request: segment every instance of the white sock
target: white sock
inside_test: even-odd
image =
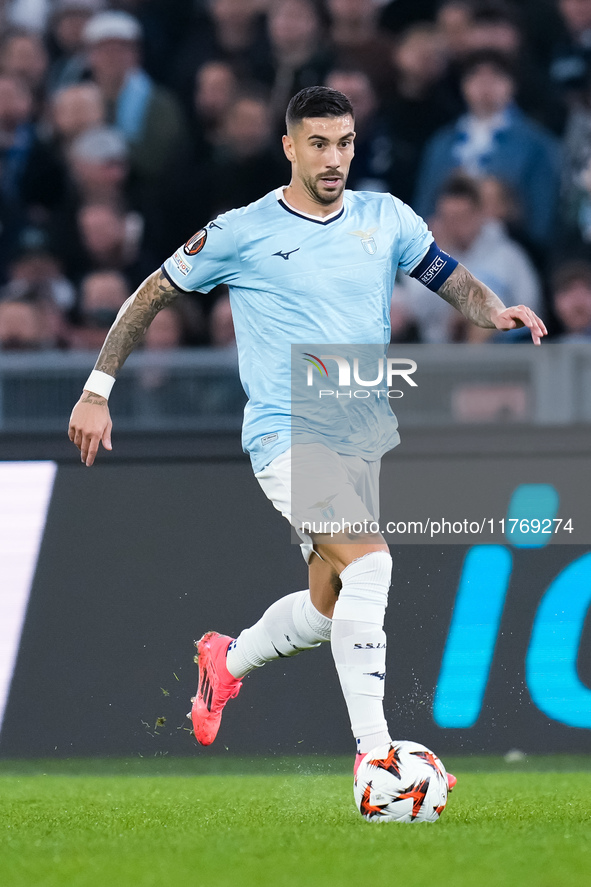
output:
[[[386,663],[386,636],[382,628],[384,619],[392,565],[390,556],[385,552],[373,552],[351,563],[340,575],[342,587],[334,612],[331,639],[332,652],[350,717],[352,731],[357,743],[357,752],[366,753],[376,746],[391,740],[383,710]]]
[[[242,631],[238,637],[229,647],[226,663],[228,669],[235,678],[240,678],[255,668],[259,667],[272,660],[293,656],[304,650],[318,646],[321,642],[330,640],[332,620],[319,612],[311,602],[309,590],[306,589],[283,597],[270,606],[256,624]]]

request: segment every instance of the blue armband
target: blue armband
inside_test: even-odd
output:
[[[423,259],[419,263],[412,271],[409,276],[417,279],[432,291],[437,292],[458,265],[458,261],[442,250],[433,242]]]

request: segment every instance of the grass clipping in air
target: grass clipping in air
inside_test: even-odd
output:
[[[548,760],[539,770],[532,761],[514,771],[499,762],[499,771],[481,772],[458,761],[448,762],[460,780],[439,823],[430,825],[370,824],[361,819],[352,802],[352,776],[338,767],[298,758],[284,766],[264,761],[234,763],[226,776],[220,761],[218,773],[192,767],[190,762],[162,758],[133,765],[104,763],[105,775],[100,775],[100,761],[88,764],[95,775],[83,775],[85,768],[73,761],[46,768],[4,763],[0,769],[0,858],[3,884],[12,887],[146,887],[187,883],[224,887],[361,887],[368,884],[457,887],[587,887],[591,882],[590,824],[591,764],[583,758],[570,773],[564,760],[555,771]]]

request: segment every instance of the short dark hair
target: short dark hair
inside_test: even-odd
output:
[[[473,178],[465,174],[460,172],[451,175],[444,183],[438,195],[438,202],[447,198],[460,198],[468,200],[476,207],[480,207],[482,203],[478,182]]]
[[[341,117],[348,115],[354,118],[354,112],[350,101],[343,93],[325,86],[314,86],[303,89],[291,98],[287,108],[286,117],[286,127],[290,127],[306,118]]]
[[[502,23],[506,23],[520,28],[520,20],[518,10],[503,0],[482,0],[484,1],[476,5],[473,12],[473,22],[481,24],[490,24],[494,25]]]
[[[569,289],[576,283],[582,283],[586,286],[591,289],[591,263],[582,259],[575,259],[564,262],[554,269],[551,279],[551,288],[554,296]]]
[[[503,52],[492,49],[484,49],[473,52],[466,56],[462,65],[461,76],[461,80],[465,80],[468,77],[478,68],[482,66],[488,66],[496,69],[499,73],[503,74],[514,82],[517,80],[517,72],[513,61]]]

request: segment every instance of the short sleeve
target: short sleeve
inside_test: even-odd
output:
[[[227,213],[211,222],[197,232],[169,258],[164,262],[162,269],[172,284],[182,291],[196,291],[206,293],[222,282],[229,284],[238,279],[240,268],[240,260],[230,220]]]
[[[400,225],[400,253],[399,266],[405,273],[410,274],[423,258],[434,241],[433,236],[424,220],[419,216],[407,205],[395,199],[395,205],[398,213]]]

